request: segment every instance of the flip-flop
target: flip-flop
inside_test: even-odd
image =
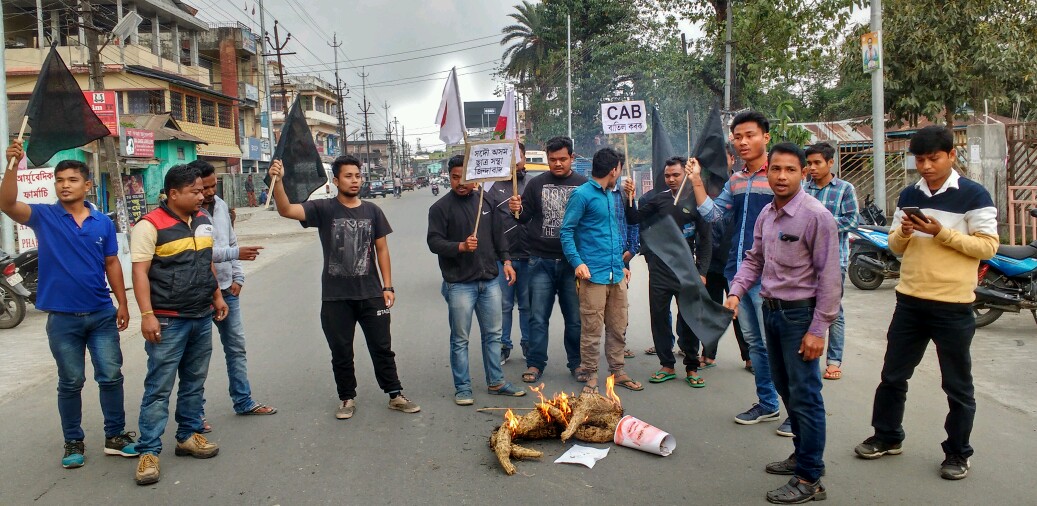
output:
[[[581,391],[581,395],[584,394],[598,394],[599,390],[597,386],[593,386],[593,387],[585,385],[582,389]]]
[[[645,350],[644,353],[647,355],[656,355],[656,350],[654,346]]]
[[[826,369],[822,377],[827,380],[837,380],[841,379],[842,372],[839,366],[829,365]]]
[[[624,352],[624,358],[634,358],[635,356],[635,354],[629,349],[625,349]]]
[[[615,384],[632,391],[639,391],[644,390],[644,386],[638,383],[628,376],[626,379],[620,380],[616,379]]]
[[[690,375],[685,378],[685,382],[692,388],[702,388],[706,387],[704,379],[696,375]]]
[[[651,376],[649,380],[652,383],[662,383],[671,380],[676,379],[676,373],[667,373],[661,370]]]
[[[278,413],[277,409],[271,406],[266,405],[262,404],[256,404],[254,407],[247,411],[239,414],[244,416],[249,415],[261,416],[262,415],[272,415]]]
[[[542,373],[539,369],[534,367],[529,368],[537,371],[535,373],[528,370],[522,374],[522,381],[526,383],[534,383],[539,380]]]
[[[717,366],[717,365],[715,361],[711,362],[701,362],[700,365],[699,369],[707,369],[712,368]]]

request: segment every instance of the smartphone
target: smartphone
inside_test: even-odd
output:
[[[926,223],[930,222],[929,218],[924,215],[918,207],[905,207],[901,209],[907,216],[911,216],[916,217],[920,220]]]

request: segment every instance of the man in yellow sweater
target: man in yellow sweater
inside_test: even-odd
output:
[[[971,310],[979,261],[993,257],[999,244],[995,207],[987,190],[977,183],[959,175],[952,169],[956,159],[952,132],[943,126],[929,126],[918,131],[911,138],[909,149],[914,156],[921,181],[901,192],[893,220],[896,225],[889,237],[890,250],[903,257],[895,311],[887,333],[887,347],[880,382],[875,395],[872,418],[875,433],[855,448],[856,454],[865,460],[900,454],[905,434],[902,425],[909,379],[922,358],[930,339],[935,343],[945,391],[950,408],[945,423],[947,439],[941,444],[946,457],[941,466],[941,477],[955,481],[966,477],[973,451],[969,441],[976,409],[971,371],[970,345],[975,332],[975,319]]]

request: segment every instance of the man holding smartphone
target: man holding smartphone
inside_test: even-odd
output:
[[[945,423],[947,438],[942,445],[946,457],[941,466],[941,478],[955,480],[966,478],[973,450],[969,441],[976,409],[971,371],[970,345],[975,332],[975,319],[971,309],[977,282],[978,261],[993,257],[999,244],[995,207],[987,190],[977,183],[960,176],[952,169],[956,158],[952,132],[943,126],[929,126],[918,131],[911,138],[909,149],[916,159],[916,167],[922,180],[901,192],[893,222],[898,224],[889,235],[889,247],[895,254],[903,255],[900,281],[897,286],[897,304],[887,335],[887,347],[880,382],[875,395],[872,419],[875,434],[854,448],[857,455],[866,460],[901,454],[905,433],[902,425],[909,379],[922,358],[930,339],[935,343],[942,375],[942,383],[950,408]]]

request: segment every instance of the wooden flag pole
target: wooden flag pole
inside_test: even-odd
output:
[[[479,203],[476,212],[475,230],[473,232],[472,236],[477,236],[477,234],[482,213],[483,204],[484,200],[484,187],[482,183],[478,183],[479,191]]]
[[[512,179],[513,187],[513,196],[518,196],[517,168],[517,163],[513,170],[513,175]],[[520,151],[518,151],[518,147],[516,143],[516,150],[515,157],[513,157],[513,161],[519,155]],[[520,212],[513,212],[515,219],[519,219]]]
[[[27,125],[28,117],[27,115],[23,116],[23,120],[21,124],[17,138],[18,141],[22,141],[25,129]],[[8,161],[7,171],[11,171],[17,164],[19,160],[12,159]]]
[[[686,174],[675,196],[674,197],[674,204],[676,205],[688,179],[689,178]]]
[[[628,148],[628,139],[627,141],[628,134],[623,133],[624,145],[624,151],[626,170],[628,178],[633,182],[631,165],[631,161],[629,157]],[[629,205],[633,207],[634,194],[629,195]],[[636,182],[635,187],[636,189]]]
[[[269,209],[273,197],[272,197],[277,181],[277,176],[272,176],[271,179],[271,185],[270,185],[266,203],[263,206],[264,210]]]

